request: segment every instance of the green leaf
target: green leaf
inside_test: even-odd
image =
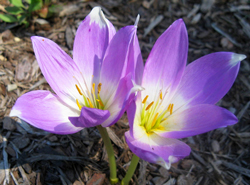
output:
[[[22,0],[9,0],[11,4],[13,4],[15,6],[20,7],[24,7],[23,2],[22,4]]]
[[[29,4],[31,4],[31,0],[27,0],[25,1]]]
[[[21,13],[24,12],[22,8],[15,6],[11,7],[6,7],[5,9],[8,13],[16,15]]]
[[[7,14],[3,15],[5,14],[0,14],[0,19],[4,21],[4,22],[13,23],[14,22],[18,22],[18,20],[16,19],[17,18],[11,15]]]
[[[31,3],[28,9],[29,12],[34,12],[32,11],[40,10],[41,9],[43,5],[43,1],[41,0],[31,0]]]
[[[27,15],[25,14],[23,15],[21,15],[17,16],[17,17],[19,24],[22,24],[25,20],[26,22]]]

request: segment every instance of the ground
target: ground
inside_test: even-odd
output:
[[[89,1],[85,0],[73,1],[53,1],[53,4],[61,6],[57,13],[45,21],[37,17],[33,17],[28,27],[0,22],[0,141],[1,145],[0,162],[0,183],[4,184],[9,181],[9,184],[46,184],[50,185],[63,184],[72,184],[76,185],[85,184],[109,184],[108,180],[109,172],[106,152],[99,134],[96,128],[85,129],[78,133],[64,136],[51,134],[30,126],[17,118],[9,118],[9,113],[17,98],[28,91],[40,89],[51,90],[43,77],[35,59],[30,39],[34,35],[39,35],[51,39],[61,46],[67,53],[71,53],[75,33],[79,24],[94,6],[101,6],[106,16],[115,26],[117,30],[126,25],[134,24],[137,14],[141,16],[138,26],[138,36],[144,61],[146,59],[156,40],[175,19],[182,18],[186,24],[189,37],[189,50],[188,63],[206,54],[219,51],[231,51],[243,54],[249,57],[242,62],[238,76],[232,88],[228,93],[218,104],[234,113],[240,121],[232,126],[215,130],[208,133],[184,139],[184,140],[192,149],[191,155],[173,165],[168,171],[161,167],[141,160],[130,184],[145,184],[168,185],[173,184],[182,185],[193,184],[200,185],[223,184],[250,184],[250,130],[249,121],[250,113],[249,109],[250,101],[250,41],[250,2],[246,0],[235,1],[231,0],[205,0],[201,1],[173,0],[169,1],[159,0],[107,0]],[[129,129],[126,114],[117,123],[108,130],[113,142],[118,166],[118,175],[120,179],[124,176],[132,155],[126,144],[123,133]],[[1,12],[8,4],[6,0],[0,0],[0,7]]]

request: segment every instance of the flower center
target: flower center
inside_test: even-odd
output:
[[[163,98],[162,91],[160,91],[159,96],[158,96],[156,101],[153,101],[149,103],[147,103],[148,95],[144,98],[142,102],[143,106],[141,113],[141,122],[140,126],[143,126],[148,134],[152,134],[154,130],[162,130],[161,125],[161,123],[167,119],[167,116],[171,115],[173,112],[173,108],[174,106],[175,105],[170,103],[166,109],[161,110],[161,105],[165,96],[165,94]]]
[[[91,93],[88,89],[86,93],[83,92],[80,87],[76,84],[75,85],[78,92],[83,98],[83,103],[80,103],[78,99],[76,99],[76,103],[80,111],[83,106],[91,108],[104,109],[104,105],[102,99],[101,101],[100,93],[102,84],[100,82],[97,87],[97,92],[96,90],[96,86],[94,82],[92,85]]]

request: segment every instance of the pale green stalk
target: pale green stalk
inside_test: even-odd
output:
[[[125,177],[123,179],[121,183],[121,185],[128,185],[134,173],[140,158],[134,154],[133,155],[133,156],[129,167]]]
[[[100,133],[104,143],[105,147],[106,148],[109,160],[110,172],[110,180],[111,184],[115,184],[119,181],[117,177],[116,164],[114,153],[114,151],[108,134],[106,128],[105,128],[100,125],[98,126],[97,127]]]

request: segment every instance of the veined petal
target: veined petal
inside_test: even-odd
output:
[[[131,79],[131,74],[128,74],[128,75],[124,77],[121,79],[115,95],[113,99],[110,98],[110,99],[106,105],[105,105],[104,109],[106,109],[110,111],[110,116],[102,125],[103,127],[107,127],[112,125],[116,123],[120,118],[123,114],[126,109],[127,109],[128,105],[132,98],[131,96],[130,98],[130,90],[132,89],[133,85]],[[134,98],[134,95],[133,96]]]
[[[182,142],[178,140],[169,138],[164,138],[159,136],[155,134],[153,134],[149,136],[145,135],[146,136],[139,139],[135,139],[131,136],[129,131],[125,133],[126,142],[133,153],[142,159],[151,163],[155,163],[160,165],[168,169],[171,167],[171,163],[174,163],[183,158],[189,155],[191,150],[189,146]]]
[[[241,60],[245,59],[245,55],[242,55],[229,52],[216,52],[218,53],[213,53],[200,58],[188,65],[185,70],[182,79],[174,97],[172,103],[174,103],[176,109],[186,103],[186,106],[190,106],[198,104],[214,104],[217,102],[226,94],[233,84],[235,80],[239,70]]]
[[[111,41],[107,49],[101,69],[100,80],[102,84],[102,89],[100,93],[100,97],[101,96],[104,103],[105,105],[109,100],[110,98],[113,99],[116,93],[116,90],[119,84],[120,79],[126,76],[127,64],[128,66],[129,52],[130,50],[132,45],[131,43],[133,40],[136,33],[136,27],[134,26],[126,26],[128,27],[121,28],[116,34]]]
[[[172,24],[158,39],[155,44],[147,60],[144,70],[143,76],[142,85],[145,89],[142,93],[142,98],[149,94],[148,102],[154,101],[155,97],[158,96],[159,91],[162,89],[163,93],[167,92],[168,100],[174,92],[178,85],[183,73],[186,63],[188,51],[188,37],[186,28],[184,23],[182,19],[179,19]]]
[[[141,85],[143,73],[144,68],[143,61],[141,53],[141,48],[140,50],[139,42],[137,36],[136,31],[136,29],[132,39],[131,43],[129,47],[128,58],[127,63],[128,61],[126,72],[125,70],[125,75],[131,73],[132,75],[132,79],[134,79],[134,80],[137,85]]]
[[[164,129],[164,131],[155,131],[157,134],[167,138],[183,138],[200,134],[204,133],[217,128],[224,127],[237,123],[237,117],[229,111],[223,108],[219,107],[215,105],[207,104],[202,104],[200,105],[196,105],[187,109],[183,111],[177,112],[172,115],[161,125]]]
[[[31,37],[31,38],[35,54],[37,60],[41,70],[45,78],[55,93],[66,103],[77,110],[79,110],[75,102],[76,100],[81,98],[75,86],[77,82],[76,79],[81,79],[80,73],[76,65],[73,61],[71,57],[64,52],[57,44],[50,40],[42,37],[35,36]]]
[[[80,116],[76,117],[69,117],[69,119],[74,126],[79,127],[94,127],[100,125],[110,116],[110,112],[107,110],[96,109],[94,108],[83,107],[81,110],[81,112]]]
[[[95,7],[80,25],[76,33],[73,50],[73,58],[76,63],[81,70],[84,75],[85,80],[90,90],[92,83],[92,74],[94,77],[94,82],[98,81],[100,70],[101,64],[108,45],[111,40],[116,32],[114,27],[105,17],[100,7]]]
[[[36,127],[52,133],[59,134],[70,134],[75,133],[81,130],[83,128],[76,127],[69,122],[68,116],[77,116],[80,112],[74,110],[69,107],[63,102],[55,95],[48,91],[38,90],[36,91],[32,91],[21,96],[17,100],[11,111],[10,116],[16,116],[32,125]]]

